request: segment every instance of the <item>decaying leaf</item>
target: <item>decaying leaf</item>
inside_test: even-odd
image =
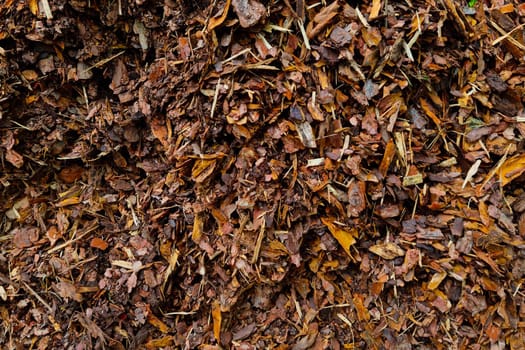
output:
[[[56,292],[67,302],[70,300],[74,300],[78,302],[82,302],[82,296],[78,291],[74,284],[68,281],[64,280],[61,280],[63,281],[54,284],[53,286]]]
[[[338,226],[335,222],[334,218],[327,217],[320,220],[325,224],[332,235],[339,243],[350,257],[353,257],[350,251],[350,247],[356,243],[356,239],[358,235],[356,228],[343,228]]]

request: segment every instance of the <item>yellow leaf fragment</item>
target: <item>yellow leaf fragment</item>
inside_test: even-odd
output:
[[[376,19],[374,18],[378,17],[380,9],[381,9],[381,0],[373,0],[372,5],[371,11],[369,16],[369,20]]]
[[[218,343],[219,341],[220,343],[220,336],[222,319],[222,315],[220,306],[220,302],[216,299],[212,304],[212,310],[213,328],[213,332],[214,336]]]
[[[444,271],[440,271],[442,272],[436,272],[432,277],[427,287],[429,290],[433,290],[437,288],[445,278],[447,275],[448,274]]]
[[[64,199],[57,203],[56,207],[64,207],[72,205],[79,204],[80,202],[80,198],[77,196],[73,196],[75,197],[72,197]]]
[[[39,13],[38,0],[29,0],[29,1],[28,5],[31,13],[36,16]]]
[[[497,171],[497,172],[501,185],[504,186],[512,181],[518,177],[525,172],[525,154],[520,154],[506,160]]]
[[[374,245],[369,248],[369,251],[387,260],[391,260],[397,258],[395,257],[399,257],[404,256],[405,252],[405,251],[396,244],[391,242],[386,242],[388,243],[385,243]]]
[[[147,317],[148,323],[149,323],[158,329],[163,333],[167,333],[169,331],[169,327],[162,321],[156,316],[151,312],[150,312]]]
[[[360,294],[355,294],[354,298],[353,296],[353,301],[355,309],[356,309],[357,315],[359,321],[369,321],[370,319],[370,314],[368,310],[364,305],[364,296]]]
[[[202,236],[203,226],[203,224],[201,216],[199,213],[195,213],[194,221],[192,233],[192,240],[196,243],[198,244]]]
[[[339,243],[350,257],[353,257],[350,251],[350,247],[356,243],[356,239],[355,239],[358,235],[357,230],[354,228],[348,229],[344,229],[339,227],[334,223],[335,219],[328,217],[326,218],[320,218],[324,225],[326,225],[328,229],[332,235]]]
[[[166,336],[164,337],[150,340],[145,345],[147,349],[158,349],[163,347],[167,347],[173,345],[174,341],[174,337],[172,336]]]
[[[216,159],[200,159],[195,162],[192,171],[192,176],[195,182],[200,183],[204,182],[213,172],[215,168],[216,164]]]
[[[225,4],[221,14],[219,16],[215,16],[213,17],[209,20],[207,29],[210,31],[216,28],[222,24],[226,18],[230,7],[231,1],[232,0],[227,0]]]

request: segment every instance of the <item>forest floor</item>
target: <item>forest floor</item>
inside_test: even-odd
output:
[[[525,5],[517,0],[362,0],[179,0],[4,0],[0,5],[0,347],[4,349],[390,349],[525,349]]]

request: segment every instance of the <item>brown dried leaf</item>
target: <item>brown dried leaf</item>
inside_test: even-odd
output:
[[[82,176],[84,172],[84,168],[78,165],[75,164],[68,167],[62,169],[58,175],[59,179],[66,183],[67,184],[71,184],[80,179]]]
[[[395,154],[395,144],[393,140],[394,139],[390,139],[385,148],[384,155],[379,167],[379,170],[382,175],[385,176],[394,158]]]
[[[168,131],[166,127],[162,121],[158,119],[154,119],[151,124],[151,126],[152,134],[160,141],[162,145],[166,150],[169,148],[168,137]]]
[[[308,39],[312,39],[320,33],[325,27],[329,25],[332,19],[338,14],[339,6],[337,1],[334,1],[333,3],[322,9],[319,13],[315,15],[313,21],[309,22],[306,31]]]
[[[366,207],[367,203],[366,202],[366,198],[365,194],[366,190],[366,186],[365,182],[361,181],[353,181],[348,188],[348,203],[347,207],[348,215],[352,217],[358,217],[361,213]]]
[[[82,296],[78,291],[75,285],[69,281],[63,280],[62,281],[57,283],[53,284],[53,287],[58,294],[67,301],[70,299],[80,302],[82,301]]]
[[[63,236],[61,232],[59,231],[57,227],[53,225],[49,227],[46,233],[46,236],[50,242],[51,247],[53,247],[55,245],[56,241],[62,238]]]

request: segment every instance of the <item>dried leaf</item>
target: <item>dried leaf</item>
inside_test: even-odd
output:
[[[56,204],[56,207],[64,207],[72,205],[75,205],[80,203],[80,197],[76,196],[74,196],[72,197],[63,199]]]
[[[38,1],[39,0],[29,0],[29,1],[28,5],[30,10],[33,15],[37,16],[39,14]]]
[[[364,305],[364,297],[362,294],[356,293],[353,297],[353,303],[357,313],[358,320],[363,321],[369,321],[371,317],[369,312],[367,308]]]
[[[373,0],[372,2],[372,6],[370,11],[369,20],[372,20],[378,17],[380,9],[381,9],[381,0]]]
[[[511,182],[513,180],[517,178],[525,172],[525,154],[521,154],[510,158],[504,161],[497,171],[497,172],[501,185],[504,186]]]
[[[202,218],[200,213],[196,213],[194,219],[192,234],[192,239],[195,243],[199,243],[201,240],[203,232],[203,223]]]
[[[149,324],[153,325],[155,327],[160,331],[163,333],[167,333],[169,331],[169,327],[150,311],[148,306],[148,314],[147,319]]]
[[[81,179],[82,176],[84,172],[84,168],[78,165],[73,165],[69,167],[67,167],[62,169],[58,175],[59,179],[66,183],[67,184],[71,184],[80,179]]]
[[[204,182],[213,172],[215,169],[216,163],[216,159],[200,159],[195,162],[192,171],[192,176],[195,182],[200,183]]]
[[[168,131],[165,125],[158,119],[154,119],[150,125],[151,125],[152,134],[160,141],[162,145],[166,151],[169,147],[168,138]]]
[[[174,341],[174,336],[171,335],[163,337],[149,340],[145,345],[146,349],[156,349],[173,346]]]
[[[440,271],[442,272],[436,272],[432,277],[427,287],[429,290],[433,290],[437,288],[438,288],[442,281],[446,278],[447,274],[445,271]]]
[[[334,2],[327,6],[322,9],[319,13],[315,15],[313,21],[309,22],[307,27],[306,32],[308,39],[312,39],[318,35],[325,27],[329,25],[332,19],[338,14],[339,6],[337,1]]]
[[[385,148],[383,158],[379,167],[379,170],[382,175],[385,176],[395,155],[395,145],[393,139],[390,139]]]
[[[220,341],[221,330],[222,320],[222,315],[220,303],[219,301],[215,300],[212,304],[212,309],[213,329],[213,333],[215,338],[219,343]]]
[[[386,242],[388,243],[377,244],[370,247],[369,246],[369,251],[370,251],[375,254],[380,256],[385,259],[390,260],[400,257],[405,255],[405,251],[396,244],[391,242]]]
[[[62,281],[57,283],[53,284],[53,287],[58,294],[67,301],[70,299],[80,302],[83,300],[82,296],[77,290],[77,289],[74,284],[70,283],[69,281],[63,280]]]
[[[356,243],[356,239],[358,236],[357,230],[355,228],[347,229],[340,228],[335,222],[334,218],[326,217],[321,219],[324,225],[326,225],[332,235],[339,243],[350,257],[353,257],[350,251],[350,247]]]
[[[220,13],[211,18],[210,19],[208,23],[208,30],[212,30],[218,27],[223,23],[226,18],[227,17],[231,2],[231,0],[226,0],[226,2]]]

